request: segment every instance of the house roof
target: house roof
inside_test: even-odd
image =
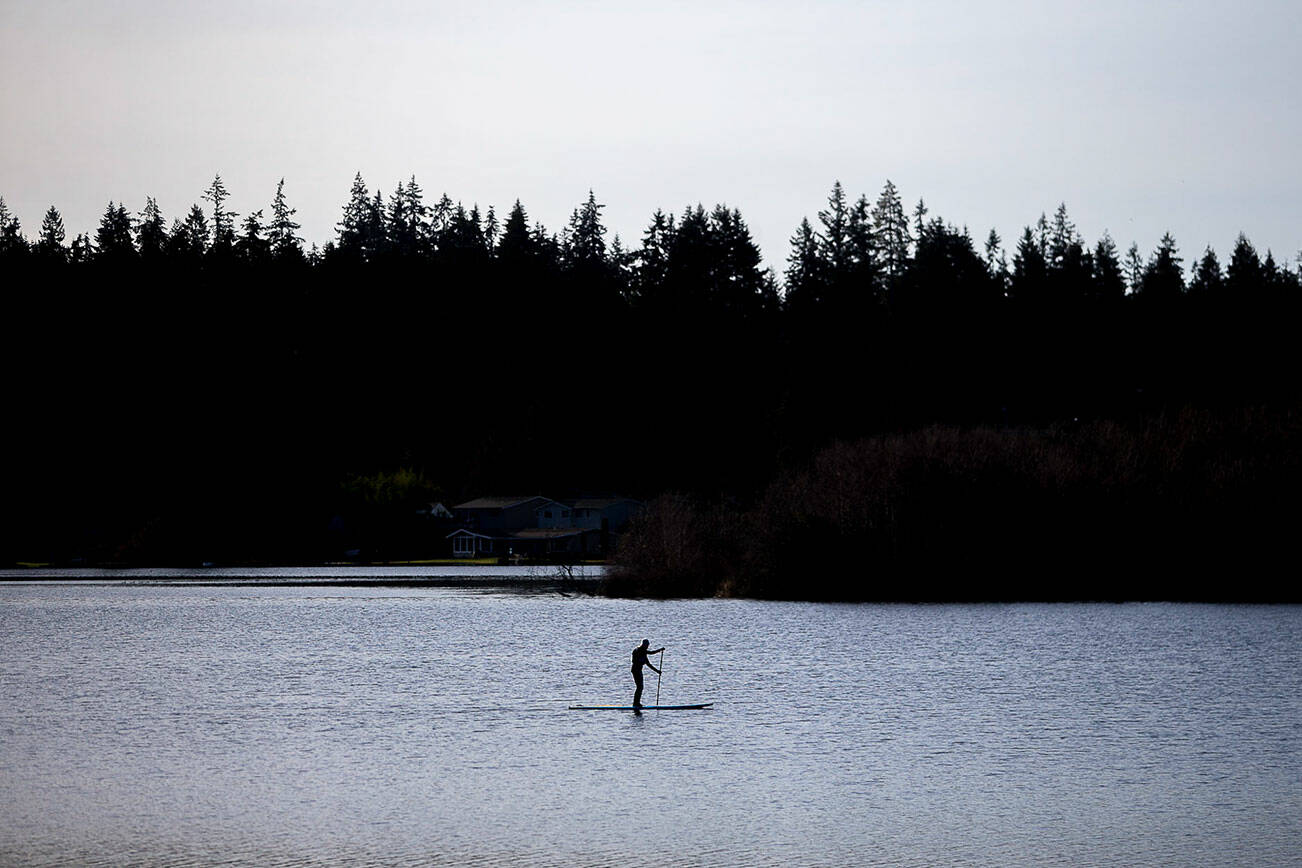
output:
[[[527,503],[536,500],[548,500],[540,495],[531,496],[514,496],[482,497],[456,505],[454,509],[478,509],[507,508]]]
[[[475,532],[464,528],[455,530],[445,536],[445,539],[449,539],[454,536],[461,535],[485,539],[495,539],[493,535]]]
[[[524,540],[533,539],[556,539],[583,535],[592,531],[578,528],[558,528],[550,529],[530,528],[512,532],[511,537]]]

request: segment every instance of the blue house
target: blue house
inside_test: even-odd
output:
[[[535,495],[478,498],[453,507],[453,512],[459,527],[448,535],[454,557],[524,557],[542,559],[569,557],[600,557],[609,552],[614,538],[641,506],[640,502],[625,498],[589,498],[563,501]]]

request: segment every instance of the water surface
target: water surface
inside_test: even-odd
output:
[[[905,606],[792,604],[718,600],[654,602],[438,588],[274,587],[54,583],[0,586],[0,864],[151,864],[928,865],[1298,865],[1302,837],[1302,608],[1180,605]],[[630,700],[629,652],[643,636],[666,646],[663,702],[715,701],[712,711],[633,714],[567,711],[569,702],[604,704]]]

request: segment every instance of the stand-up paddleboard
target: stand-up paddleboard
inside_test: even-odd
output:
[[[603,706],[573,705],[569,706],[569,710],[612,710],[625,711],[682,710],[698,710],[712,707],[713,703],[679,705],[661,705],[643,706],[636,708],[632,706]]]

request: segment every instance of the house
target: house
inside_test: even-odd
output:
[[[574,526],[603,530],[609,532],[621,532],[631,519],[643,506],[641,502],[628,498],[612,497],[610,498],[585,498],[574,501],[573,506],[574,515],[573,520]]]
[[[457,520],[466,529],[487,535],[537,526],[536,510],[547,504],[557,503],[541,496],[519,496],[515,497],[483,497],[457,505],[452,509]]]
[[[453,510],[458,528],[447,535],[454,557],[525,557],[543,559],[570,557],[600,557],[610,550],[614,537],[641,506],[639,502],[625,498],[580,499],[562,501],[537,495],[533,496],[483,497],[455,506]]]

